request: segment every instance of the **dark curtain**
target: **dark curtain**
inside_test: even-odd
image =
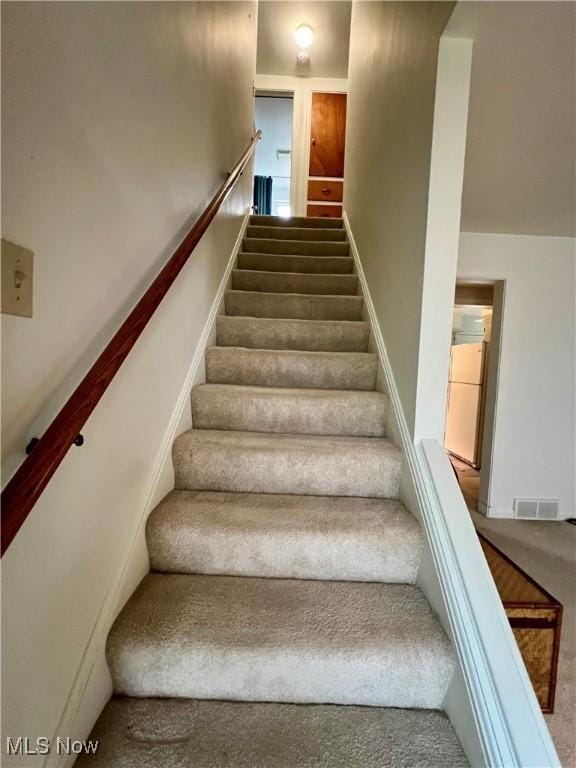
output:
[[[255,213],[262,215],[271,215],[272,190],[272,184],[273,180],[271,176],[266,177],[264,176],[255,175],[254,180],[253,204]]]

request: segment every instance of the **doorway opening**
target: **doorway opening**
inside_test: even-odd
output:
[[[254,170],[254,212],[263,215],[273,215],[287,218],[292,215],[291,194],[292,166],[292,146],[294,93],[286,92],[257,92],[255,98],[255,116],[256,128],[262,131],[262,138],[256,147]]]
[[[504,281],[476,281],[458,279],[455,292],[444,446],[448,453],[462,492],[469,509],[487,514],[489,506],[490,478],[498,376],[501,325],[504,291]]]

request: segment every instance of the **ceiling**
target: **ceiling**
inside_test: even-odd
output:
[[[571,2],[500,2],[459,2],[446,28],[447,36],[473,38],[474,44],[461,229],[465,231],[547,235],[575,235],[575,85],[576,72],[575,49],[575,4]]]
[[[308,2],[299,2],[267,0],[260,0],[258,10],[257,74],[347,78],[351,9],[351,2],[324,0]],[[304,23],[309,24],[314,30],[314,41],[310,49],[310,62],[306,65],[298,64],[296,58],[298,50],[294,37],[294,32],[298,25]]]

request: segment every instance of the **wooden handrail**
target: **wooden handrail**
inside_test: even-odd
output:
[[[116,333],[7,485],[1,495],[1,556],[5,552],[56,470],[152,316],[185,264],[254,153],[256,145],[262,133],[258,131],[222,186],[214,196],[178,247]]]

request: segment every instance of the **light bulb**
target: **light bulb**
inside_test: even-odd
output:
[[[301,24],[295,31],[294,36],[299,48],[308,48],[311,46],[314,39],[314,33],[312,29],[309,25],[305,24]]]

